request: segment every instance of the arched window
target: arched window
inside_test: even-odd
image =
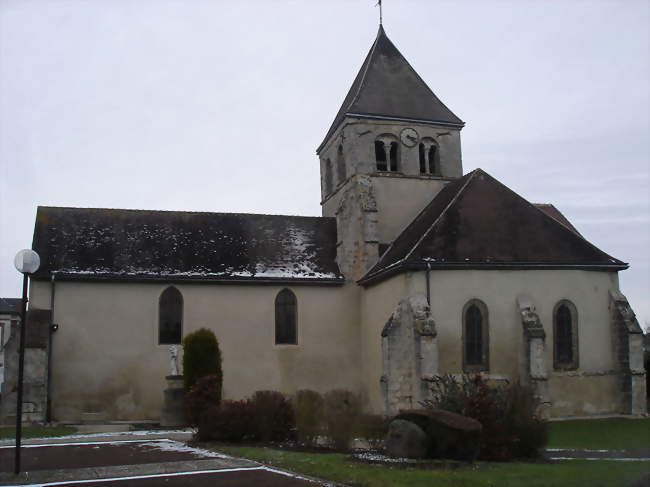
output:
[[[429,162],[429,173],[433,175],[440,175],[439,162],[439,156],[438,145],[432,144],[429,148],[429,154],[428,158]]]
[[[379,140],[375,140],[375,145],[376,167],[378,171],[387,171],[388,169],[386,153],[383,141]]]
[[[386,133],[375,140],[375,154],[377,171],[389,171],[396,172],[398,169],[399,149],[399,145],[394,136]]]
[[[275,300],[275,344],[297,344],[297,302],[295,294],[290,290],[285,288],[278,293]]]
[[[183,305],[183,298],[180,292],[177,288],[170,286],[164,290],[159,299],[159,344],[180,344],[182,339]]]
[[[556,304],[554,311],[554,368],[562,370],[570,370],[578,368],[578,340],[577,325],[578,317],[576,308],[569,300],[562,300]]]
[[[473,299],[466,304],[463,309],[463,371],[469,373],[489,370],[489,327],[487,307],[481,300]]]
[[[341,184],[346,178],[346,167],[344,154],[342,145],[339,145],[337,155],[337,184]]]
[[[440,175],[439,149],[435,140],[427,137],[423,139],[419,146],[419,153],[420,173],[423,174]]]
[[[325,192],[325,196],[329,195],[332,191],[333,185],[332,164],[330,159],[328,158],[325,163],[325,172],[324,176]]]
[[[398,169],[398,143],[396,142],[391,142],[390,145],[390,171],[396,172]]]
[[[423,143],[419,143],[419,161],[420,173],[424,175],[427,171],[426,164],[425,145]]]

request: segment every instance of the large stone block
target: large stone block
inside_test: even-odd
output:
[[[482,426],[478,421],[449,411],[426,409],[401,411],[396,417],[394,421],[407,421],[418,426],[427,436],[429,440],[430,456],[434,458],[448,458],[473,461],[479,453],[479,442]]]
[[[390,424],[385,443],[386,453],[390,456],[400,458],[428,458],[431,448],[431,441],[425,432],[416,424],[407,420],[395,419]]]

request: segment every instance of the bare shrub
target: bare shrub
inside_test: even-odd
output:
[[[294,431],[294,411],[291,403],[282,393],[275,391],[256,391],[249,402],[253,418],[254,437],[257,440],[266,442],[271,441],[282,441],[292,438]]]
[[[541,448],[545,446],[548,436],[546,422],[537,416],[539,402],[532,389],[518,383],[495,387],[490,386],[481,375],[464,375],[458,381],[451,375],[435,377],[431,384],[432,399],[423,402],[423,406],[434,409],[443,409],[464,415],[479,421],[483,427],[480,442],[479,458],[489,460],[506,460],[519,457],[535,457]]]
[[[345,390],[334,390],[325,394],[323,398],[323,405],[324,409],[323,414],[325,433],[329,438],[334,448],[343,451],[349,449],[351,441],[354,437],[358,420],[361,410],[359,397],[352,392]]]
[[[321,394],[312,390],[298,390],[293,398],[295,416],[296,434],[299,442],[309,445],[315,445],[317,438],[323,434],[323,398]]]

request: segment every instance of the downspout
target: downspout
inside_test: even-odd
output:
[[[430,308],[430,304],[431,306],[430,299],[430,264],[431,263],[427,262],[426,273],[426,291],[427,303]]]
[[[51,293],[50,300],[51,322],[48,328],[48,341],[47,364],[47,376],[46,399],[46,414],[45,419],[46,423],[50,423],[52,419],[51,416],[51,384],[52,370],[51,372],[52,364],[52,335],[56,328],[54,321],[55,286],[55,273],[53,272],[51,276]]]

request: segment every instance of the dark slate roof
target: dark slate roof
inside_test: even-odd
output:
[[[47,279],[53,271],[60,277],[76,278],[190,280],[271,281],[342,282],[343,278],[336,263],[336,224],[334,218],[221,213],[47,207],[38,207],[32,248],[41,255],[41,267],[34,277]]]
[[[541,210],[564,225],[571,230],[580,235],[580,233],[570,222],[554,205],[546,203],[534,203],[534,206]]]
[[[319,152],[327,140],[346,116],[355,116],[429,122],[462,127],[465,123],[449,110],[436,96],[389,39],[380,25],[377,37],[352,85],[325,138],[316,151]]]
[[[512,268],[567,268],[605,270],[618,270],[627,268],[627,264],[604,253],[582,237],[570,226],[524,199],[479,168],[461,178],[449,183],[395,240],[375,265],[359,282],[367,284],[404,270],[427,268]]]
[[[0,298],[0,314],[20,314],[21,308],[21,298]]]

